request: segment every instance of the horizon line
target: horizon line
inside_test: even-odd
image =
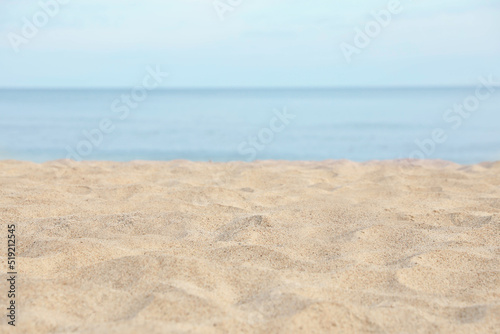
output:
[[[151,90],[151,92],[158,91],[224,91],[235,91],[268,90],[272,91],[285,90],[354,90],[358,89],[371,90],[379,90],[398,89],[402,90],[413,89],[462,89],[477,87],[478,84],[474,85],[391,85],[371,86],[373,85],[359,86],[244,86],[234,87],[228,86],[212,87],[208,86],[188,87],[179,86],[175,87],[161,87]],[[29,90],[35,90],[46,91],[50,90],[59,91],[90,91],[95,90],[112,91],[132,89],[135,88],[130,86],[104,87],[43,87],[40,86],[36,87],[0,87],[0,91]],[[498,84],[495,88],[500,88]]]

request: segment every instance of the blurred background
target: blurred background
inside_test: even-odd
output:
[[[443,159],[463,163],[500,159],[500,2],[490,0],[398,1],[358,0],[349,2],[318,0],[301,1],[263,0],[151,0],[142,2],[127,0],[52,0],[30,1],[0,1],[0,159],[19,159],[39,162],[58,159],[130,161],[137,159],[160,160],[183,159],[213,161],[276,159],[303,160],[349,159],[358,161],[405,158]]]

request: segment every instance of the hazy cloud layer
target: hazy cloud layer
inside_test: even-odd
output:
[[[19,53],[14,52],[9,42],[9,33],[21,34],[25,16],[29,21],[40,8],[38,1],[9,1],[0,1],[0,86],[126,86],[134,84],[148,64],[160,64],[172,74],[167,86],[319,86],[368,85],[448,85],[475,84],[478,76],[491,73],[500,75],[500,3],[493,1],[461,0],[431,1],[401,0],[403,10],[362,53],[356,56],[351,64],[347,64],[339,47],[342,42],[352,43],[356,26],[361,28],[372,19],[370,13],[387,7],[388,1],[370,0],[345,1],[319,0],[300,1],[270,0],[244,0],[221,21],[210,0],[149,0],[144,2],[128,0],[70,0],[26,45],[21,45]]]

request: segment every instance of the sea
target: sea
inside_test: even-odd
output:
[[[357,161],[415,158],[420,159],[442,159],[464,164],[500,160],[500,88],[493,91],[481,90],[481,100],[476,97],[476,87],[400,87],[394,88],[343,88],[201,89],[172,89],[143,92],[126,89],[0,89],[0,160],[12,159],[42,162],[59,159],[128,161],[135,160],[166,160],[185,159],[195,161],[247,161],[272,159],[287,160],[309,160],[346,159]]]

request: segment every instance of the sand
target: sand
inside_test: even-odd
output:
[[[199,163],[185,161],[161,162],[75,162],[65,160],[40,164],[12,161],[0,161],[0,216],[6,241],[7,224],[16,223],[18,273],[16,333],[398,333],[500,333],[500,162],[466,166],[439,161],[402,161],[357,163],[346,161],[305,162]],[[0,285],[0,304],[3,310],[8,304],[6,282]],[[0,332],[13,332],[3,316]],[[0,253],[5,278],[6,254],[5,250]]]

